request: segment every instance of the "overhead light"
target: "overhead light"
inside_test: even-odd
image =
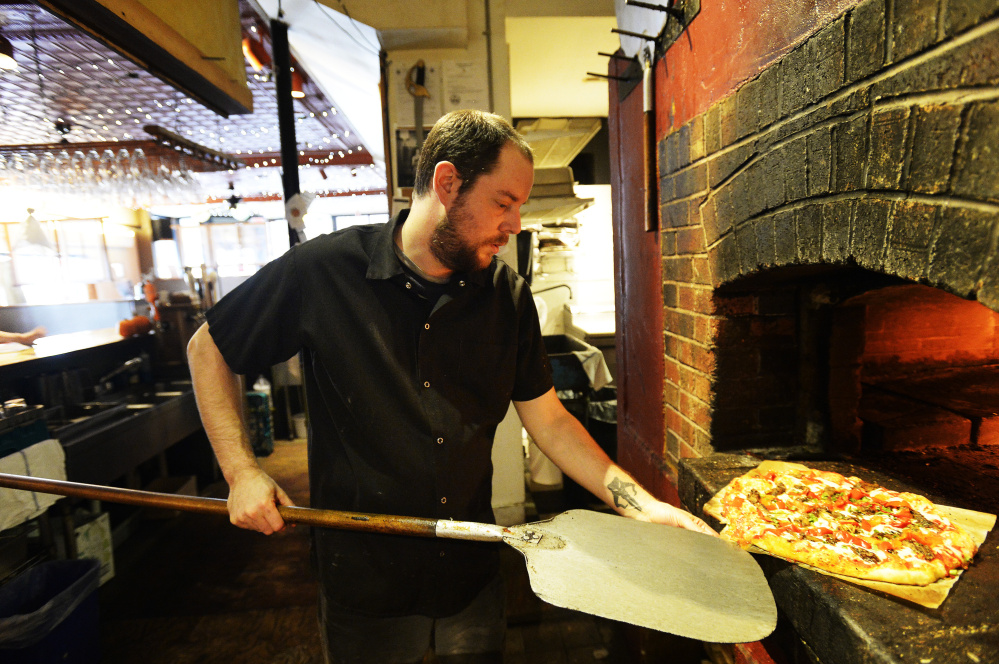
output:
[[[22,235],[18,242],[18,247],[28,244],[37,246],[54,251],[56,251],[51,241],[45,233],[40,222],[33,216],[34,208],[27,208],[28,216],[21,224]]]
[[[303,77],[297,70],[292,70],[291,74],[292,78],[292,92],[291,90],[292,97],[300,99],[305,97],[305,94],[303,84],[304,82]]]
[[[13,57],[14,49],[12,43],[0,31],[0,69],[7,70],[12,70],[17,69],[17,63]]]
[[[256,72],[260,72],[271,66],[271,59],[261,41],[250,37],[244,37],[242,40],[242,50],[247,61]]]

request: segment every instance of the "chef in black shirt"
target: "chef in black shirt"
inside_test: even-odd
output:
[[[233,524],[269,534],[285,527],[275,505],[291,505],[288,495],[258,466],[240,417],[241,394],[237,374],[252,375],[302,352],[310,417],[309,466],[311,504],[317,508],[491,522],[491,448],[495,431],[511,401],[536,444],[564,472],[624,516],[713,533],[700,519],[654,498],[608,457],[556,397],[532,295],[524,280],[495,256],[521,226],[520,211],[533,186],[533,154],[523,138],[501,117],[476,111],[458,111],[444,116],[430,132],[420,154],[412,207],[384,224],[348,228],[302,243],[267,265],[212,307],[187,349],[202,420],[230,490],[228,507]],[[503,592],[496,545],[313,528],[313,546],[320,585],[320,625],[329,663],[418,663],[432,645],[441,662],[500,662],[504,635]]]

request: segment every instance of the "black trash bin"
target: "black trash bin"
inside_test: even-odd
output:
[[[99,561],[92,559],[43,562],[27,570],[0,588],[0,662],[7,664],[99,664],[100,652],[98,609]]]
[[[617,386],[608,386],[594,392],[591,397],[588,407],[587,429],[590,434],[610,458],[616,461],[617,449]]]
[[[617,412],[616,387],[605,387],[592,393],[587,407],[586,429],[611,460],[616,461],[617,453]],[[592,503],[599,503],[595,496],[566,476],[563,480],[563,485],[566,501],[570,508],[586,508]]]

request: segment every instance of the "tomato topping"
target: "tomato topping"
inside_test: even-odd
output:
[[[741,508],[745,501],[741,496],[735,496],[731,501],[731,505],[736,508]]]
[[[857,488],[852,488],[849,495],[850,499],[855,500],[859,499],[866,495],[864,492]]]
[[[861,538],[849,534],[845,534],[841,537],[844,542],[864,548],[871,549],[870,543],[865,540]]]
[[[913,539],[929,547],[934,547],[943,543],[943,538],[934,533],[925,533],[913,531],[907,534],[908,538]]]
[[[890,551],[894,550],[894,546],[891,542],[882,540],[877,540],[876,544],[879,548],[885,551]]]

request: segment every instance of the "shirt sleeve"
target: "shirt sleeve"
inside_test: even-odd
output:
[[[513,401],[530,401],[545,394],[554,386],[550,364],[544,344],[536,307],[530,289],[521,281],[518,296],[519,328],[518,332],[517,375],[512,397]]]
[[[296,247],[270,262],[224,297],[206,313],[210,333],[226,362],[235,373],[246,375],[258,373],[295,355],[301,349],[302,308],[303,294],[296,267]]]

